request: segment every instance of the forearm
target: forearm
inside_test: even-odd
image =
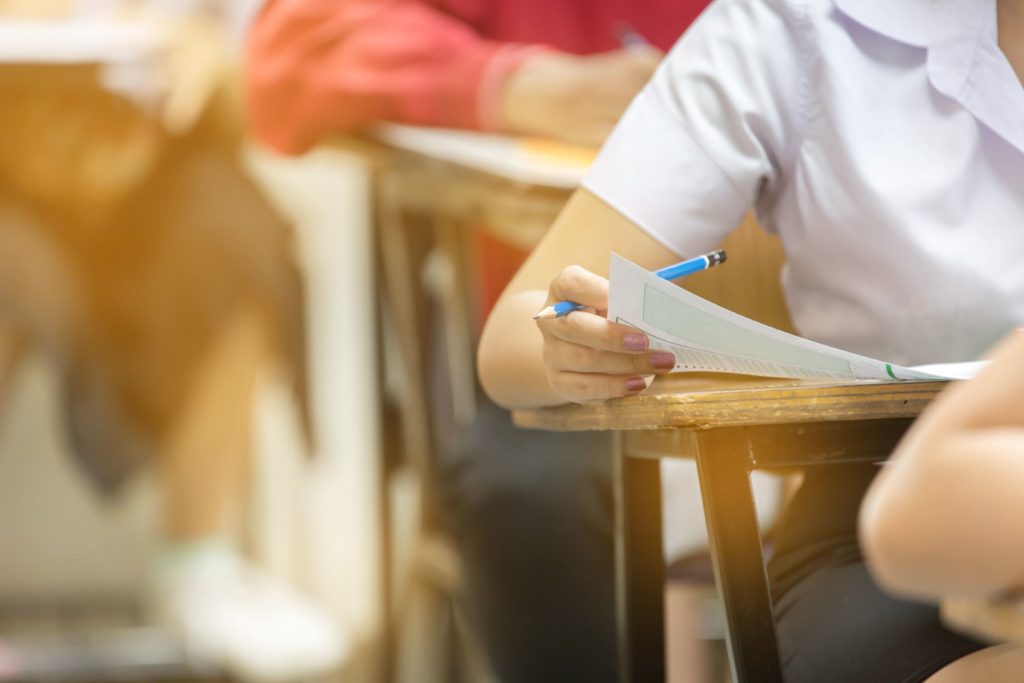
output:
[[[484,390],[493,401],[508,409],[538,407],[565,403],[555,393],[548,382],[543,363],[543,338],[532,318],[543,306],[548,292],[541,290],[525,290],[502,298],[491,314],[481,340],[478,356],[478,371]]]
[[[864,503],[865,552],[879,581],[897,592],[923,597],[936,598],[949,595],[986,596],[1024,587],[1024,547],[1019,520],[1024,519],[1024,457],[1024,429],[965,430],[921,443],[916,451],[891,464]]]
[[[1020,396],[1024,380],[1024,335],[1018,332],[998,347],[990,366],[977,379],[949,387],[919,420],[870,490],[861,512],[861,533],[867,559],[880,580],[899,592],[931,597],[949,594],[987,595],[1024,586],[1024,550],[1018,521],[1024,513],[1024,403]]]
[[[275,0],[263,10],[248,38],[246,84],[251,124],[257,136],[281,151],[297,154],[327,135],[349,132],[378,120],[465,128],[489,127],[487,102],[497,97],[497,87],[530,51],[528,46],[490,41],[478,36],[470,27],[425,3],[375,0]]]
[[[572,400],[595,400],[594,395],[580,389],[587,379],[580,371],[560,372],[564,367],[547,367],[544,338],[533,316],[547,304],[569,298],[561,292],[552,293],[553,280],[565,267],[574,266],[602,278],[607,276],[610,255],[613,251],[645,267],[659,267],[674,261],[675,255],[616,211],[582,188],[574,194],[558,218],[502,295],[487,321],[478,352],[478,364],[481,381],[489,396],[501,405],[511,408],[553,405]],[[642,362],[624,371],[623,379],[635,374],[648,375],[655,372]],[[573,327],[589,319],[575,318],[575,313],[561,320],[561,324]],[[562,390],[556,393],[549,380],[552,375]]]

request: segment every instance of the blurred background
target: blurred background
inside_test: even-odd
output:
[[[609,530],[601,527],[594,595],[549,599],[528,579],[502,593],[506,602],[473,598],[495,572],[557,574],[562,560],[530,555],[533,539],[508,525],[466,530],[497,494],[506,517],[539,533],[562,493],[508,473],[467,476],[464,444],[493,409],[478,389],[473,360],[476,338],[490,305],[577,186],[601,141],[670,45],[706,3],[561,2],[557,11],[537,2],[500,12],[509,3],[364,0],[136,0],[0,0],[0,681],[469,681],[616,680]],[[694,588],[670,593],[674,680],[721,680],[721,625],[706,565],[677,572]],[[531,599],[595,625],[581,651],[604,678],[530,674],[526,661],[551,672],[555,636],[567,627],[530,611]],[[605,482],[597,495],[602,523],[611,528],[605,470],[570,475]],[[509,648],[535,625],[545,644]],[[694,538],[676,539],[676,551],[701,546],[701,522]],[[570,476],[538,470],[542,482]],[[574,494],[592,485],[565,479]]]
[[[382,487],[375,352],[352,344],[353,358],[331,364],[309,346],[310,281],[333,269],[371,272],[368,230],[362,243],[346,236],[348,218],[367,204],[357,182],[340,181],[329,195],[336,217],[351,191],[353,208],[324,237],[309,231],[301,241],[287,207],[278,207],[244,162],[240,69],[246,28],[258,6],[251,2],[0,2],[0,282],[0,680],[302,680],[346,674],[365,681],[380,675],[384,601]],[[329,301],[336,308],[317,326],[326,339],[352,325],[371,343],[375,333],[374,299],[365,287]],[[314,406],[310,363],[315,357],[321,377]],[[308,257],[327,246],[335,255],[309,263]],[[315,212],[316,194],[299,210]]]

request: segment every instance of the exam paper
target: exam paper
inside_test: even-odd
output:
[[[973,379],[978,373],[988,365],[989,360],[976,360],[978,361],[954,362],[950,362],[912,366],[912,369],[922,372],[939,376],[945,378],[961,380]]]
[[[24,20],[0,19],[0,64],[105,64],[132,63],[151,59],[167,47],[168,33],[165,27],[146,21],[108,21],[84,18],[47,20]]]
[[[373,135],[389,145],[528,184],[567,189],[578,188],[589,167],[589,161],[581,161],[579,151],[559,155],[550,153],[555,143],[542,144],[529,139],[479,132],[383,123],[374,127]]]
[[[675,371],[721,372],[776,377],[816,379],[877,380],[942,380],[963,378],[965,364],[949,364],[950,371],[944,371],[944,365],[928,366],[929,372],[906,367],[847,352],[780,331],[739,315],[699,297],[613,253],[610,271],[609,319],[641,329],[649,335],[651,347],[673,352],[677,360]],[[974,363],[971,371],[975,373],[979,364]]]

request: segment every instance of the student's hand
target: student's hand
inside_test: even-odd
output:
[[[584,403],[631,395],[646,389],[653,375],[669,372],[677,361],[671,352],[649,350],[649,340],[646,334],[632,327],[615,323],[606,319],[609,285],[608,280],[578,266],[571,266],[562,270],[551,282],[546,306],[562,301],[573,301],[589,307],[560,318],[538,320],[537,324],[544,337],[543,358],[549,384],[561,398],[569,402]]]
[[[602,144],[633,98],[650,78],[664,54],[651,48],[623,50],[589,56],[578,56],[552,51],[543,51],[530,58],[512,73],[505,83],[499,105],[503,129],[514,133],[550,137],[568,142],[596,147]]]

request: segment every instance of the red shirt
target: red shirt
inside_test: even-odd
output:
[[[249,38],[246,88],[252,129],[258,137],[283,153],[300,153],[327,135],[350,131],[379,119],[415,124],[477,129],[493,128],[492,107],[503,80],[533,46],[541,45],[584,55],[618,48],[615,28],[625,22],[658,48],[667,49],[710,1],[700,0],[271,0],[259,16]]]

